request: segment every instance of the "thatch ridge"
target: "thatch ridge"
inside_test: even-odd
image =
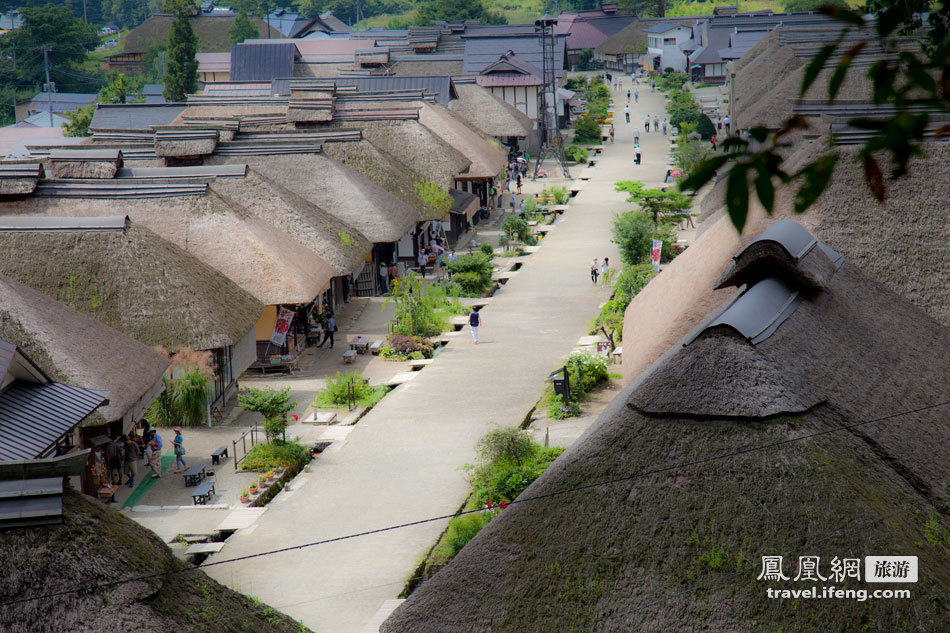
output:
[[[419,121],[424,125],[471,161],[469,168],[461,177],[478,179],[497,177],[503,167],[506,159],[505,153],[488,142],[466,124],[453,115],[450,110],[439,104],[422,103]]]
[[[170,351],[182,346],[198,349],[208,349],[236,344],[254,326],[263,310],[263,306],[219,272],[142,226],[132,224],[126,231],[1,232],[0,240],[0,271],[18,281],[43,292],[79,311],[150,346],[162,346]]]
[[[237,633],[249,630],[289,633],[303,630],[298,623],[272,609],[265,611],[248,597],[223,586],[200,570],[164,575],[160,572],[180,570],[186,567],[156,535],[115,510],[67,488],[63,500],[63,523],[59,525],[10,529],[0,531],[0,544],[5,554],[0,560],[0,598],[3,602],[35,595],[72,590],[98,583],[104,585],[141,576],[154,576],[146,579],[61,595],[54,599],[30,601],[4,607],[0,614],[0,628],[10,633],[51,633],[65,631],[95,631],[99,633],[174,633],[192,626],[222,633]]]
[[[771,337],[754,347],[754,353],[798,376],[784,388],[821,402],[800,413],[744,420],[718,415],[696,417],[684,410],[705,398],[733,398],[728,378],[755,373],[754,364],[720,365],[701,355],[736,354],[722,349],[720,331],[702,336],[707,345],[674,348],[647,374],[624,390],[586,433],[523,493],[529,498],[682,463],[702,463],[510,506],[488,525],[447,566],[416,590],[382,627],[383,632],[581,630],[661,632],[694,629],[699,621],[712,630],[736,630],[761,621],[783,629],[861,631],[867,618],[928,630],[946,615],[928,604],[931,596],[950,596],[950,572],[943,547],[920,538],[926,520],[935,520],[946,531],[947,519],[931,509],[929,497],[946,493],[950,464],[931,448],[950,442],[950,427],[945,410],[934,409],[787,444],[785,440],[939,402],[950,379],[950,331],[846,262],[834,277],[828,290],[805,302]],[[764,555],[785,555],[786,573],[793,576],[798,555],[820,556],[824,576],[833,557],[860,557],[886,551],[919,556],[923,590],[902,601],[823,600],[810,603],[807,618],[766,595],[766,588],[801,588],[796,585],[756,582]],[[639,412],[629,405],[657,388],[668,389],[671,409],[656,417]],[[678,366],[702,361],[704,369],[689,381],[655,382],[679,354]],[[775,443],[768,451],[742,452],[721,460],[713,457]],[[710,380],[726,389],[706,389]],[[732,336],[734,346],[750,345]]]
[[[92,389],[109,390],[109,404],[99,407],[95,417],[97,421],[109,422],[126,418],[135,419],[142,413],[141,409],[149,404],[154,390],[161,385],[161,377],[168,365],[167,358],[144,344],[82,313],[68,307],[41,292],[0,273],[0,338],[14,343],[49,376],[57,381]]]
[[[473,84],[461,84],[456,86],[459,98],[449,103],[449,109],[473,127],[489,137],[528,137],[533,129],[533,121],[518,109],[498,97],[483,87]]]

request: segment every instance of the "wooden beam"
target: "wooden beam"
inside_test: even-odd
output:
[[[82,474],[87,465],[91,449],[85,449],[62,456],[45,459],[13,461],[0,462],[0,480],[8,480],[31,479],[50,477],[78,475]]]

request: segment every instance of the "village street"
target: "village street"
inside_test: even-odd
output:
[[[353,428],[341,450],[323,454],[308,473],[302,473],[292,490],[279,495],[253,527],[237,532],[210,562],[362,532],[454,512],[464,501],[468,488],[461,466],[474,460],[474,444],[494,425],[519,425],[538,398],[548,374],[563,362],[610,291],[592,286],[589,275],[591,259],[609,256],[613,267],[621,265],[615,244],[611,243],[611,212],[629,208],[624,194],[613,191],[615,181],[638,178],[655,187],[660,184],[667,168],[669,139],[658,132],[642,133],[643,116],[664,114],[663,96],[641,85],[639,104],[632,104],[631,125],[623,121],[625,94],[615,93],[616,144],[606,146],[590,179],[541,246],[484,309],[479,345],[474,345],[466,328],[421,375],[390,393]],[[445,520],[208,568],[208,574],[239,592],[250,594],[320,632],[346,633],[362,631],[387,599],[395,598],[410,575],[445,527]],[[632,126],[639,125],[645,165],[634,166]]]

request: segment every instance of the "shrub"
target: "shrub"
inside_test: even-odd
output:
[[[564,450],[559,448],[545,449],[532,440],[527,432],[516,428],[507,427],[494,430],[482,438],[476,446],[476,450],[479,456],[479,464],[471,469],[469,480],[473,489],[473,494],[469,503],[470,507],[481,507],[488,501],[495,503],[513,500],[544,471],[544,469]]]
[[[431,358],[434,348],[432,343],[428,338],[408,336],[396,333],[389,334],[389,348],[399,354],[407,355],[417,352],[423,354],[423,358]]]
[[[574,141],[578,143],[599,143],[601,139],[601,129],[599,124],[590,116],[581,116],[575,121],[574,128],[575,132]]]
[[[436,554],[437,558],[446,561],[454,557],[492,518],[491,514],[484,512],[472,512],[451,519],[444,538]]]
[[[311,455],[310,449],[296,441],[289,441],[278,444],[269,443],[261,444],[256,444],[247,454],[241,465],[241,470],[264,471],[276,468],[293,469],[298,469],[310,461]]]
[[[453,275],[453,279],[462,289],[467,296],[479,296],[486,288],[483,278],[477,273],[473,271],[467,271]]]
[[[410,272],[400,279],[394,281],[391,294],[384,303],[384,307],[392,301],[395,305],[395,315],[392,331],[410,336],[420,336],[425,337],[437,335],[443,330],[444,321],[435,311],[436,307],[433,295],[425,289],[419,276],[415,272]]]
[[[576,416],[580,414],[580,407],[574,402],[569,402],[565,404],[561,395],[554,392],[551,388],[547,394],[546,403],[546,407],[548,412],[548,416],[553,419],[560,420]]]
[[[551,186],[545,190],[554,198],[555,204],[566,204],[570,198],[570,195],[565,187],[561,186]]]
[[[333,377],[328,378],[326,388],[317,394],[314,399],[314,406],[336,406],[348,404],[348,395],[351,390],[357,406],[374,406],[390,389],[383,385],[371,386],[366,383],[359,372],[349,372],[345,373],[337,372]]]
[[[709,139],[716,135],[716,130],[715,126],[708,116],[700,112],[697,119],[697,124],[696,131],[701,135],[703,139]]]
[[[479,252],[460,256],[456,262],[449,263],[447,267],[454,283],[458,284],[467,296],[478,296],[491,285],[491,278],[493,271],[491,260],[486,254]]]
[[[589,154],[587,150],[577,145],[570,145],[565,151],[565,155],[568,160],[583,164],[587,162]]]
[[[608,380],[607,369],[607,357],[587,352],[577,352],[570,355],[567,366],[570,379],[571,395],[572,399],[579,399],[593,390]]]
[[[491,245],[486,243],[482,243],[479,248],[480,252],[483,253],[489,257],[494,257],[494,249]]]
[[[525,244],[532,245],[536,243],[536,239],[530,231],[526,221],[516,216],[507,216],[501,226],[503,235],[509,244],[516,238]]]
[[[663,69],[664,71],[664,73],[668,73],[668,74],[676,72],[674,71],[676,70],[672,67],[667,67]]]
[[[584,91],[587,86],[587,80],[583,77],[571,77],[566,80],[565,87],[567,90],[578,91]]]
[[[654,226],[650,214],[640,211],[632,211],[615,214],[613,222],[613,242],[618,245],[623,263],[629,265],[639,264],[649,257]]]

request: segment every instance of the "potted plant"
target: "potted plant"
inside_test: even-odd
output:
[[[257,482],[255,481],[249,485],[250,494],[253,495],[257,493]]]
[[[248,503],[249,501],[249,493],[248,488],[242,488],[240,494],[240,502],[243,503]]]
[[[274,479],[275,475],[275,474],[274,470],[269,470],[266,474],[266,478],[268,482],[272,481]]]
[[[267,484],[268,480],[265,474],[262,473],[259,477],[258,484],[258,488],[262,489],[266,487],[267,487],[268,483]]]

